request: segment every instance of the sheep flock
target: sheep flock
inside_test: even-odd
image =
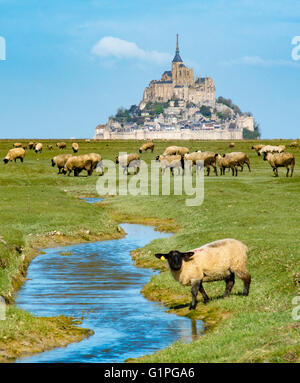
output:
[[[215,176],[226,174],[226,169],[231,172],[232,176],[237,177],[239,172],[242,172],[245,165],[251,173],[249,154],[242,152],[237,152],[217,153],[198,149],[197,151],[191,152],[186,146],[167,146],[161,154],[157,153],[153,158],[160,164],[162,175],[169,168],[172,175],[178,175],[188,173],[193,174],[193,167],[195,166],[197,176],[200,170],[206,169],[206,175],[209,176],[212,168]],[[104,174],[104,169],[101,155],[96,153],[92,153],[81,155],[77,155],[79,151],[79,143],[73,142],[70,147],[73,153],[71,154],[62,154],[55,156],[51,159],[51,165],[58,168],[58,174],[69,174],[74,173],[74,176],[78,176],[84,169],[87,176],[92,175],[95,169],[100,172],[100,176]],[[286,145],[272,145],[258,144],[251,147],[263,160],[270,164],[275,177],[279,177],[278,168],[283,167],[287,169],[286,176],[293,176],[295,165],[295,155],[286,151]],[[141,156],[149,151],[153,154],[155,146],[153,142],[144,142],[137,150],[139,153],[131,153],[121,156],[116,153],[115,161],[123,170],[123,174],[130,174],[128,169],[133,168],[135,174],[139,172],[140,166]],[[5,164],[18,159],[23,163],[27,149],[39,154],[43,153],[43,143],[32,141],[25,145],[20,142],[13,143],[12,147],[3,160]],[[61,151],[69,150],[67,142],[57,142],[55,146]],[[294,141],[287,145],[290,148],[297,148],[297,141]],[[46,147],[49,151],[53,151],[53,145],[47,143]],[[228,146],[231,148],[236,147],[237,143],[231,142]],[[92,140],[84,140],[87,144]],[[177,172],[173,173],[176,168]]]

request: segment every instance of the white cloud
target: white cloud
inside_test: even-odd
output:
[[[158,64],[162,64],[170,62],[172,58],[171,54],[154,51],[147,51],[140,48],[133,42],[131,42],[114,37],[110,36],[104,37],[95,44],[92,49],[91,52],[101,58],[114,58],[119,60],[126,59],[131,59]]]
[[[226,61],[223,61],[219,64],[226,66],[241,65],[241,64],[254,66],[267,67],[300,67],[300,64],[292,61],[291,60],[277,59],[264,59],[258,56],[245,56],[243,57]]]

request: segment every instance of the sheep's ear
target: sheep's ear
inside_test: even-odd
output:
[[[182,256],[185,261],[189,261],[190,259],[194,254],[194,253],[195,252],[192,251],[188,252],[182,253]]]
[[[217,153],[214,155],[215,159],[218,155],[218,153]]]
[[[224,158],[226,156],[225,152],[222,156]]]
[[[155,253],[155,257],[157,257],[159,259],[163,260],[168,258],[168,254],[157,253],[156,255]]]

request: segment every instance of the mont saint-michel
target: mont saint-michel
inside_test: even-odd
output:
[[[160,80],[152,80],[149,85],[145,88],[142,99],[138,105],[132,105],[129,109],[119,108],[115,116],[111,116],[106,124],[99,124],[96,128],[94,139],[177,139],[181,140],[202,139],[208,140],[227,139],[237,140],[244,137],[255,138],[254,119],[251,113],[242,113],[238,106],[233,104],[231,100],[223,97],[216,98],[216,88],[213,79],[209,77],[194,76],[194,71],[183,63],[180,53],[177,34],[175,55],[171,64],[171,70],[166,70],[162,75]]]

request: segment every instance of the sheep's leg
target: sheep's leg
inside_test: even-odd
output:
[[[239,167],[235,166],[235,176],[239,175],[238,174],[238,168]]]
[[[249,172],[251,172],[250,165],[250,163],[246,162],[246,163],[248,167]]]
[[[214,169],[215,175],[218,176],[217,167],[212,165]]]
[[[225,279],[226,285],[225,291],[223,296],[224,298],[230,295],[232,289],[235,283],[235,275],[232,271],[229,277]]]
[[[201,281],[196,281],[192,286],[191,292],[192,294],[192,301],[190,305],[189,310],[195,309],[197,304],[197,300],[196,299],[201,283]]]
[[[206,293],[203,287],[202,282],[201,280],[200,282],[199,291],[200,291],[203,297],[205,305],[209,300],[209,298]]]
[[[289,167],[287,165],[287,170],[286,177],[288,177],[289,171]]]
[[[211,175],[210,174],[210,166],[207,166],[207,176]]]
[[[235,272],[238,277],[243,281],[244,285],[243,295],[246,296],[248,296],[251,282],[251,276],[247,270],[245,271],[236,270]]]
[[[291,172],[290,177],[294,176],[293,175],[294,170],[294,166],[291,167]]]

